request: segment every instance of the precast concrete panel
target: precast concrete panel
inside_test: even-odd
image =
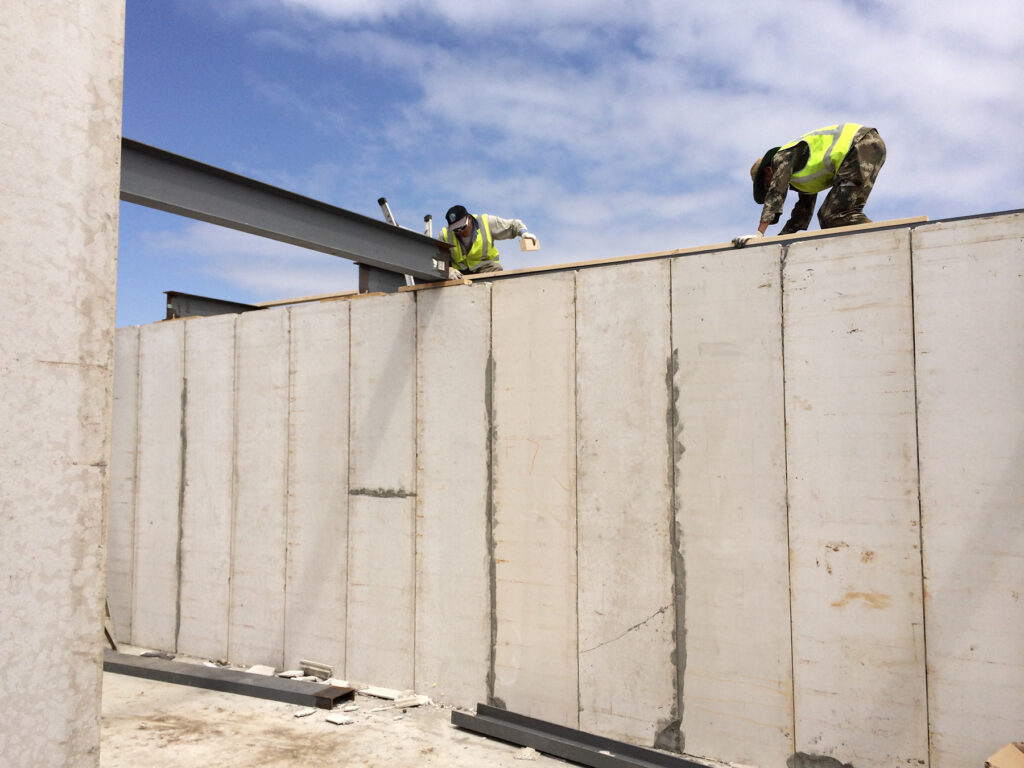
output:
[[[579,726],[579,693],[577,647],[575,311],[575,276],[574,272],[494,282],[492,308],[494,375],[493,395],[494,457],[493,463],[495,596],[494,696],[512,711],[575,728]]]
[[[643,745],[678,746],[675,589],[673,537],[671,430],[669,261],[661,260],[578,272],[577,283],[576,325],[577,335],[578,533],[580,729]]]
[[[178,652],[214,659],[226,659],[228,652],[233,497],[235,390],[235,314],[185,321],[185,366],[184,469],[186,480],[182,492],[180,613],[177,647]]]
[[[902,229],[790,245],[784,267],[784,337],[796,747],[799,752],[827,756],[861,767],[928,764],[915,411],[909,232]]]
[[[415,574],[416,328],[415,293],[355,299],[351,307],[351,349],[350,412],[348,627],[346,645],[346,675],[396,689],[414,687]]]
[[[137,458],[135,568],[131,642],[136,645],[175,652],[179,602],[179,547],[183,461],[184,323],[178,321],[140,327],[139,344],[139,441]]]
[[[233,663],[282,666],[284,655],[284,624],[289,375],[288,370],[289,314],[284,308],[239,314],[236,322],[235,459],[235,507],[233,517],[229,657]]]
[[[915,229],[912,235],[925,593],[932,768],[978,765],[1009,741],[1021,739],[1024,710],[1024,446],[1024,214],[937,223]]]
[[[349,302],[330,302],[292,308],[290,357],[291,393],[289,425],[288,516],[285,645],[285,666],[296,669],[301,658],[331,664],[340,675],[345,663],[348,498],[349,372]]]
[[[115,336],[115,358],[113,388],[113,412],[111,446],[110,487],[108,508],[106,594],[115,634],[122,642],[131,639],[134,569],[134,562],[136,483],[136,464],[138,433],[138,402],[139,326],[117,329]]]
[[[492,378],[490,329],[491,285],[419,292],[417,300],[417,436],[415,688],[438,701],[468,708],[488,699],[488,678],[492,658],[491,527],[490,484],[491,470],[490,415]]]
[[[781,279],[781,247],[767,246],[678,258],[672,261],[672,341],[675,352],[676,515],[685,589],[679,664],[685,666],[682,690],[682,743],[686,753],[734,763],[783,766],[794,751],[782,366]]]

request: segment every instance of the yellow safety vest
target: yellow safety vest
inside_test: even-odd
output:
[[[442,229],[441,239],[452,246],[451,257],[452,266],[461,271],[473,271],[483,260],[497,261],[499,257],[498,249],[494,246],[489,227],[487,215],[475,215],[478,225],[476,235],[468,252],[464,250],[460,239],[446,227]]]
[[[831,186],[837,171],[849,150],[856,132],[861,126],[857,124],[848,123],[825,127],[808,133],[798,139],[780,147],[780,151],[791,148],[802,142],[806,142],[810,148],[810,155],[805,166],[798,171],[794,171],[790,180],[790,185],[801,192],[812,194],[825,190]]]

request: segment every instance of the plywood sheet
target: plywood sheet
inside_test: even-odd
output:
[[[115,356],[113,386],[113,416],[111,446],[110,481],[107,538],[107,568],[106,579],[108,604],[117,638],[126,642],[131,638],[134,571],[135,507],[136,499],[136,465],[138,402],[139,326],[119,328],[115,334]]]
[[[180,619],[178,651],[213,659],[227,659],[231,564],[231,537],[233,508],[235,357],[235,314],[182,322],[185,327],[185,468],[187,480],[182,495],[181,559],[182,563]]]
[[[922,525],[926,591],[926,616],[933,768],[978,765],[1001,745],[1020,738],[1024,700],[1024,460],[1024,214],[938,223],[913,231],[914,291],[921,475]]]
[[[577,728],[579,701],[577,647],[575,316],[575,274],[565,273],[493,283],[494,427],[494,536],[496,627],[494,696],[514,712]]]
[[[284,308],[239,314],[236,326],[236,408],[235,501],[233,529],[229,658],[233,663],[282,666],[284,646],[287,438],[289,386],[288,361],[289,314]]]
[[[683,257],[672,260],[672,342],[676,352],[676,505],[685,581],[685,647],[679,662],[685,665],[683,692],[683,744],[688,754],[744,764],[784,765],[793,752],[793,724],[782,362],[781,247],[765,246],[737,251]]]
[[[928,763],[916,444],[909,234],[905,229],[790,245],[784,268],[784,331],[796,741],[797,751],[830,756],[859,766]]]
[[[133,644],[170,651],[176,650],[179,573],[178,549],[182,474],[182,429],[184,385],[184,325],[180,323],[163,323],[140,327],[139,350],[139,392],[136,523],[135,534],[135,576],[131,640]]]
[[[577,345],[579,642],[580,729],[644,745],[673,739],[678,728],[673,557],[672,470],[670,456],[670,333],[669,262],[657,261],[582,272],[577,275]]]
[[[290,356],[291,386],[289,428],[288,515],[285,650],[285,666],[296,669],[301,658],[333,665],[338,675],[343,672],[345,660],[346,595],[348,534],[349,337],[349,304],[345,301],[291,308]]]
[[[347,654],[346,675],[396,689],[414,686],[415,572],[415,490],[416,411],[415,396],[416,336],[415,293],[405,293],[351,303],[350,457],[349,482],[350,501]]]
[[[491,573],[490,508],[491,449],[490,438],[492,369],[490,361],[490,286],[420,293],[417,300],[417,377],[418,439],[416,515],[416,689],[440,702],[469,707],[487,699],[491,657]]]

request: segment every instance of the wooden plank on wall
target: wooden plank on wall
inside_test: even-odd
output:
[[[115,356],[113,390],[114,401],[111,446],[110,483],[107,540],[107,596],[116,636],[121,642],[131,639],[134,572],[134,560],[136,485],[136,466],[138,407],[139,326],[118,328],[115,333]]]
[[[677,440],[676,504],[685,578],[685,649],[679,658],[685,665],[683,692],[683,745],[687,754],[743,764],[784,765],[794,752],[782,362],[781,249],[778,245],[678,258],[672,261],[672,338],[678,357],[675,375]]]
[[[282,666],[284,653],[284,615],[286,536],[286,490],[289,386],[288,363],[289,314],[285,308],[240,314],[236,323],[235,507],[233,528],[229,657],[233,663]]]
[[[1024,213],[934,224],[916,229],[912,236],[921,476],[921,492],[929,684],[928,689],[933,768],[979,765],[1004,744],[1021,738],[1024,713],[1024,513],[1024,267]]]
[[[289,427],[288,514],[285,646],[285,666],[296,669],[301,658],[332,664],[340,677],[345,663],[346,593],[348,539],[349,337],[349,305],[346,301],[292,307],[290,356],[291,388]]]
[[[131,642],[136,645],[170,651],[176,650],[176,632],[178,617],[180,506],[182,463],[182,403],[184,391],[184,324],[176,322],[141,326],[139,344],[139,393],[135,565]]]
[[[494,696],[514,712],[575,728],[579,725],[579,697],[577,647],[575,322],[575,276],[574,272],[493,283],[494,429],[494,536],[496,628]]]
[[[824,755],[856,765],[928,764],[914,383],[909,231],[894,230],[790,245],[784,267],[784,331],[796,741],[797,751]]]
[[[350,456],[349,479],[350,493],[347,654],[346,675],[387,687],[412,688],[414,684],[415,574],[415,485],[416,415],[415,390],[416,343],[415,293],[404,293],[352,303],[351,307]]]
[[[225,659],[228,655],[228,621],[230,598],[231,531],[233,508],[235,354],[235,315],[222,316],[182,321],[185,328],[185,462],[186,482],[182,491],[181,574],[181,599],[178,651],[212,659]]]
[[[417,300],[417,406],[416,587],[415,688],[440,702],[470,707],[487,699],[491,657],[491,550],[489,516],[490,443],[489,438],[491,380],[490,353],[490,286],[421,292]]]
[[[639,744],[671,746],[678,741],[675,595],[669,413],[670,320],[669,261],[654,261],[580,272],[577,277],[578,548],[580,729]]]

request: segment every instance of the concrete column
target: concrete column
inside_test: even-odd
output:
[[[928,764],[914,382],[909,234],[905,229],[790,245],[784,267],[784,345],[796,750],[862,766]]]
[[[492,649],[491,560],[489,485],[492,477],[489,434],[489,411],[492,379],[490,331],[491,287],[486,284],[466,289],[423,291],[417,299],[417,402],[418,420],[417,463],[415,680],[417,689],[442,702],[469,707],[487,699]]]
[[[0,666],[0,696],[5,714],[0,730],[0,765],[97,766],[104,587],[104,526],[110,446],[124,8],[119,0],[81,0],[75,3],[43,1],[6,5],[0,27],[0,70],[3,74],[3,108],[0,120],[0,271],[0,303],[5,311],[0,344],[0,419],[5,431],[0,446]],[[39,671],[59,681],[59,695],[47,695]]]
[[[684,613],[685,634],[678,661],[685,669],[682,695],[683,749],[689,754],[744,764],[783,766],[794,751],[783,396],[780,245],[674,259],[672,271],[673,342],[676,352],[676,513],[685,577]]]
[[[1021,739],[1021,718],[1024,708],[1024,498],[1024,324],[1024,214],[1016,214],[929,225],[912,233],[921,482],[921,516],[924,563],[929,706],[932,768],[978,765],[1005,743]]]

